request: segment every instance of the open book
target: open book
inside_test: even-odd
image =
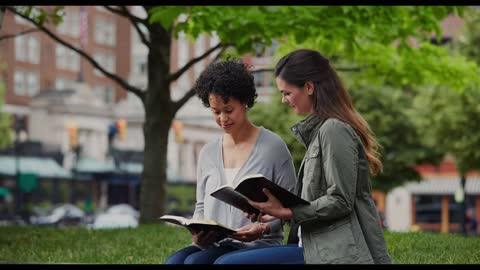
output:
[[[219,236],[216,241],[218,241],[236,232],[235,230],[211,220],[207,220],[189,219],[179,216],[169,215],[162,215],[159,219],[165,222],[171,223],[177,225],[182,226],[188,229],[192,234],[203,230],[203,231],[207,232],[212,230],[217,232]]]
[[[253,214],[258,214],[259,210],[255,208],[248,203],[247,198],[253,201],[260,202],[264,202],[268,200],[268,197],[263,193],[262,189],[267,188],[282,204],[286,208],[302,205],[309,205],[310,203],[271,181],[261,174],[254,174],[243,177],[235,187],[228,185],[224,185],[218,188],[213,192],[210,195],[245,212]]]

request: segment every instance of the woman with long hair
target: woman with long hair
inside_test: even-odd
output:
[[[267,190],[263,190],[270,200],[266,202],[250,202],[250,204],[260,210],[263,215],[256,216],[248,215],[250,219],[264,222],[273,218],[278,218],[289,221],[294,236],[299,235],[298,244],[233,252],[218,258],[215,263],[224,264],[237,263],[250,263],[246,258],[255,256],[255,263],[308,263],[391,263],[385,240],[371,192],[370,176],[378,173],[382,168],[378,150],[379,146],[367,123],[354,108],[351,98],[329,60],[315,50],[301,49],[292,52],[280,59],[275,68],[276,84],[282,95],[282,102],[291,107],[295,113],[307,116],[292,127],[293,134],[307,149],[297,176],[296,193],[311,205],[286,208]]]

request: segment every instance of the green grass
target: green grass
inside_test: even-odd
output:
[[[167,189],[168,197],[176,198],[180,203],[170,204],[167,207],[171,210],[175,210],[186,213],[193,212],[195,204],[196,189],[196,185],[179,185],[169,184]]]
[[[30,226],[14,227],[10,226],[0,227],[0,263],[79,263],[102,264],[161,264],[173,252],[191,243],[190,233],[186,229],[157,224],[159,225],[143,225],[135,229],[91,230],[83,228],[68,228],[62,229],[31,227]],[[385,236],[390,253],[394,263],[401,264],[480,264],[480,237],[465,237],[457,235],[446,235],[421,232],[415,233],[398,233],[386,232]]]

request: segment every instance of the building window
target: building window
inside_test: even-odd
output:
[[[16,70],[14,74],[14,91],[15,95],[20,96],[24,96],[26,92],[25,79],[25,74],[24,72],[20,70]]]
[[[143,60],[140,64],[139,62],[139,71],[140,75],[145,75],[147,72],[147,65]]]
[[[272,78],[272,73],[269,71],[258,71],[260,72],[253,72],[255,85],[257,87],[272,87],[273,83]]]
[[[19,36],[15,38],[15,59],[18,61],[26,61],[27,57],[26,58],[26,54],[27,48],[26,50],[27,42],[26,37],[24,36]]]
[[[40,45],[37,38],[30,36],[28,42],[28,59],[30,63],[37,64],[40,62]]]
[[[58,91],[62,91],[68,89],[72,85],[74,81],[68,78],[62,77],[57,77],[55,81],[55,89]]]
[[[105,103],[109,104],[113,104],[115,101],[115,89],[111,86],[107,86],[105,90]]]
[[[449,224],[461,224],[462,220],[462,212],[463,210],[461,204],[455,202],[454,196],[450,195],[421,195],[415,195],[415,219],[417,224],[435,224],[439,227],[442,221],[442,197],[447,196],[448,200],[448,207],[447,205],[449,220]],[[471,195],[465,197],[465,201],[466,209],[473,208],[475,204],[475,197]],[[459,229],[450,228],[450,232],[456,233],[460,231],[460,227],[456,227]],[[429,231],[438,231],[437,229],[431,228],[424,228],[424,230]]]
[[[35,96],[39,91],[40,86],[39,81],[39,77],[37,72],[28,72],[27,79],[27,83],[28,95],[31,96]]]
[[[107,85],[109,86],[97,86],[94,88],[94,92],[97,97],[107,104],[111,104],[115,103],[115,89],[113,86]]]
[[[116,26],[113,19],[108,19],[104,17],[97,17],[95,20],[95,41],[100,44],[110,45],[111,46],[115,45],[116,41]]]
[[[116,69],[116,59],[114,54],[113,53],[105,52],[99,52],[95,53],[94,58],[99,64],[101,66],[108,71],[112,73],[115,73]],[[103,72],[102,74],[98,69],[95,69],[94,73],[98,76],[103,76]]]
[[[40,46],[39,42],[37,38],[33,36],[19,36],[15,38],[15,60],[20,61],[26,62],[27,61],[34,64],[38,64],[40,59]]]
[[[74,51],[59,44],[59,45],[56,46],[56,64],[57,68],[62,69],[68,70],[76,72],[80,71],[80,56]]]
[[[80,33],[80,21],[79,10],[77,10],[70,8],[66,8],[65,11],[65,15],[63,18],[63,22],[57,26],[57,29],[58,33],[74,37],[79,37]]]
[[[14,74],[14,93],[18,96],[32,96],[36,95],[39,91],[40,87],[39,80],[39,76],[37,72],[20,70],[16,70]]]
[[[276,40],[272,40],[272,44],[268,47],[266,49],[265,56],[273,56],[278,47],[278,42]]]

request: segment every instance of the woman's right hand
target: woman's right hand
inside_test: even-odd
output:
[[[194,243],[203,247],[206,247],[214,243],[217,238],[218,238],[218,234],[214,231],[207,231],[209,232],[203,231],[199,231],[199,232],[192,234],[192,240]]]
[[[244,212],[244,216],[250,220],[252,222],[260,222],[264,223],[272,221],[276,219],[277,219],[277,217],[262,213],[260,213],[257,215]]]

